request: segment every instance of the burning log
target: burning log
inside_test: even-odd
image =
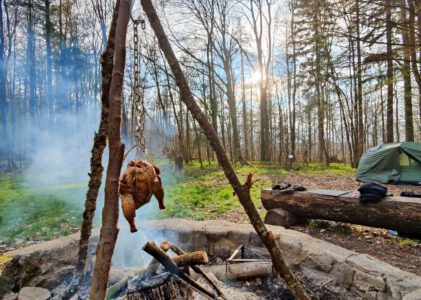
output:
[[[153,276],[157,273],[159,266],[159,262],[154,258],[153,258],[148,267],[147,267],[143,276],[144,278]],[[160,246],[163,251],[166,252],[170,249],[171,244],[168,242],[164,241]]]
[[[223,299],[227,299],[224,294],[214,282],[210,278],[201,268],[195,265],[191,266],[191,267],[194,271],[202,276],[217,292],[218,296],[222,298]],[[175,245],[173,244],[171,244],[170,248],[175,254],[180,255],[184,255],[185,253],[184,251]]]
[[[170,273],[167,272],[146,280],[141,278],[137,278],[137,280],[130,282],[126,295],[126,299],[131,300],[171,300],[192,299],[193,291],[190,286],[186,285],[186,283],[177,277]]]
[[[198,283],[185,274],[182,269],[181,270],[170,256],[169,256],[159,247],[151,240],[144,245],[143,250],[152,256],[164,266],[166,270],[182,279],[194,288],[200,292],[213,299],[218,299],[216,295],[209,291]]]
[[[128,285],[129,278],[136,278],[133,282],[142,282],[135,284],[138,290],[143,290],[147,285],[142,281],[149,282],[148,285],[155,286],[156,282],[152,280],[156,274],[160,265],[161,265],[155,257],[148,266],[147,268],[136,272],[133,274],[125,277],[115,284],[108,289],[107,298],[108,299],[112,298],[126,288]],[[195,251],[197,252],[187,253],[183,252],[182,255],[172,258],[175,264],[179,267],[192,267],[196,265],[202,265],[207,264],[209,260],[206,251]],[[168,242],[163,242],[160,247],[164,253],[168,251],[172,245]],[[168,283],[166,281],[162,281],[162,285],[166,285]],[[133,291],[136,289],[132,288],[133,294],[137,294]],[[161,298],[164,299],[174,299],[172,298]],[[181,299],[187,299],[186,297]],[[156,292],[151,293],[151,295]]]

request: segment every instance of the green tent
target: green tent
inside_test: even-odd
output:
[[[409,142],[404,142],[402,143],[396,143],[379,145],[368,150],[362,157],[356,174],[356,178],[358,181],[369,182],[413,184],[421,185],[421,143]]]

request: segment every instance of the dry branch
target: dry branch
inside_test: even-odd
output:
[[[130,19],[131,5],[131,0],[120,0],[116,31],[114,64],[110,90],[110,103],[108,137],[109,137],[109,155],[105,188],[105,192],[104,207],[102,213],[102,224],[99,241],[96,252],[96,258],[90,294],[90,299],[104,300],[106,293],[111,262],[118,234],[118,230],[117,226],[119,210],[119,178],[122,166],[124,153],[124,145],[121,139],[121,123],[123,83],[125,66],[126,50],[126,39],[128,23]]]
[[[177,84],[180,90],[180,98],[186,105],[191,114],[200,125],[216,154],[219,162],[226,176],[234,190],[246,212],[253,226],[261,239],[269,251],[275,268],[287,284],[297,299],[309,299],[308,295],[295,276],[291,271],[283,259],[278,242],[273,238],[273,234],[267,230],[258,212],[251,199],[249,186],[241,184],[215,131],[205,115],[197,104],[194,98],[184,74],[165,33],[151,0],[141,0],[141,4],[146,15],[157,38],[160,47],[163,52],[174,75]]]
[[[92,154],[90,162],[91,170],[89,174],[90,178],[86,195],[85,208],[83,215],[83,220],[79,245],[78,262],[77,271],[82,273],[85,268],[88,248],[92,229],[93,220],[96,209],[96,205],[98,194],[102,181],[103,169],[102,162],[102,158],[106,143],[108,128],[109,103],[110,87],[112,76],[114,52],[114,44],[119,5],[120,0],[117,0],[114,10],[108,38],[106,48],[101,57],[102,75],[101,117],[98,131],[95,135],[91,152]],[[82,280],[83,274],[80,275]]]

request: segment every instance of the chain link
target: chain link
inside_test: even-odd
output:
[[[141,148],[145,148],[145,139],[144,135],[145,125],[145,113],[144,98],[141,92],[140,64],[139,45],[139,35],[138,26],[140,22],[141,28],[144,29],[144,21],[139,22],[135,21],[133,24],[133,30],[134,34],[133,38],[134,48],[134,64],[133,73],[134,79],[134,90],[133,94],[134,114],[135,122],[132,123],[135,125],[135,141]],[[138,159],[140,155],[139,151],[137,151]]]

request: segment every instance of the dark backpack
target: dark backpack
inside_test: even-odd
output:
[[[357,190],[360,192],[360,203],[377,203],[381,201],[386,195],[388,190],[387,188],[381,185],[374,183],[366,183]]]

